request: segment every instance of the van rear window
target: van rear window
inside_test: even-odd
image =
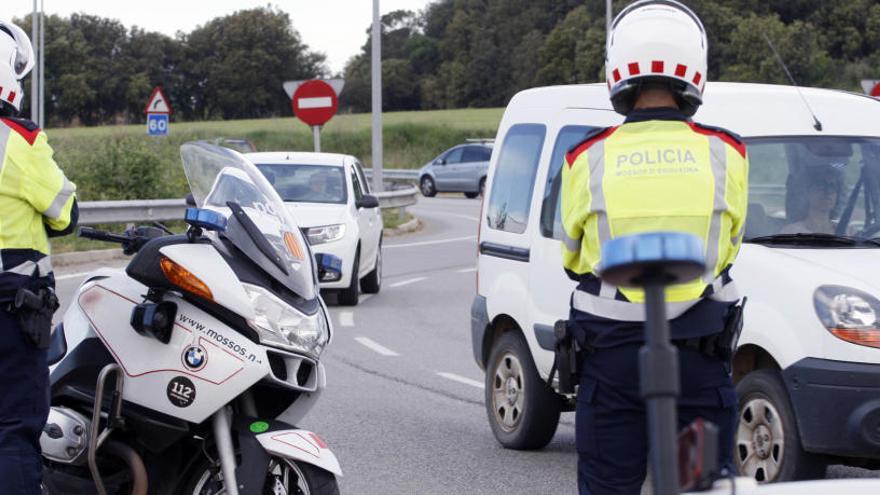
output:
[[[527,224],[535,179],[547,128],[540,124],[516,124],[509,129],[503,143],[497,163],[487,213],[488,226],[493,229],[519,234],[525,232]]]
[[[560,206],[561,176],[561,170],[565,153],[583,140],[588,132],[596,127],[590,126],[571,125],[561,128],[556,140],[548,169],[548,175],[545,183],[541,214],[541,232],[544,237],[556,239],[562,239],[563,231]]]

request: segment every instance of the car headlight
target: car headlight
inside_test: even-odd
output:
[[[345,233],[345,224],[334,224],[325,226],[313,227],[304,229],[304,232],[311,245],[317,245],[334,241],[341,239]]]
[[[818,288],[814,294],[814,305],[817,315],[822,323],[832,334],[841,339],[859,345],[880,348],[880,324],[877,320],[877,316],[880,312],[880,300],[865,292],[851,287],[825,285]]]
[[[261,343],[290,350],[316,355],[321,353],[329,338],[329,328],[323,307],[319,309],[314,315],[309,316],[299,311],[262,287],[246,284],[242,284],[253,305],[256,317],[249,322],[252,328],[257,331]]]

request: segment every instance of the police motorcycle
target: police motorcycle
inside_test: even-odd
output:
[[[675,495],[686,492],[707,495],[821,495],[845,491],[849,495],[872,495],[880,493],[880,480],[857,479],[809,481],[759,485],[753,477],[736,477],[730,472],[718,465],[719,431],[714,425],[699,418],[680,432],[676,432],[676,401],[679,391],[679,376],[677,352],[671,342],[665,303],[665,288],[669,285],[692,280],[702,275],[706,269],[702,241],[691,234],[668,232],[652,232],[621,237],[607,241],[602,251],[607,254],[602,263],[601,279],[619,287],[639,287],[645,290],[645,343],[640,351],[639,366],[641,394],[646,403],[650,449],[649,462],[651,493],[655,495]],[[560,373],[560,384],[571,388],[576,378],[576,363],[569,350],[570,338],[560,323],[555,330],[563,349],[557,348],[557,369]],[[735,347],[741,325],[739,321],[731,345]],[[741,310],[744,302],[737,306]]]
[[[338,270],[339,261],[326,256],[316,260],[277,193],[257,169],[237,152],[198,141],[181,146],[182,163],[196,208],[186,209],[187,234],[174,235],[157,227],[137,227],[118,235],[82,227],[80,236],[121,244],[126,253],[135,255],[124,270],[101,269],[89,275],[79,288],[62,322],[54,331],[50,352],[51,410],[41,440],[44,462],[44,487],[50,495],[100,493],[216,495],[223,494],[338,494],[336,477],[343,475],[336,457],[318,434],[295,427],[319,398],[327,380],[319,357],[332,338],[330,320],[318,290],[319,272]]]

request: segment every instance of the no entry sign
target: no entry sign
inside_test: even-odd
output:
[[[310,80],[299,85],[293,95],[291,101],[293,111],[296,116],[305,123],[311,126],[321,126],[331,119],[336,113],[338,109],[338,95],[331,85],[321,80]]]

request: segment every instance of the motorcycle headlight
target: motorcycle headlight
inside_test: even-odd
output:
[[[330,225],[308,228],[304,229],[310,244],[314,246],[315,245],[323,244],[341,239],[345,233],[345,224],[333,224],[335,225]]]
[[[294,351],[315,355],[319,355],[328,341],[329,335],[328,324],[323,307],[319,309],[314,315],[306,315],[283,301],[272,293],[261,287],[243,283],[245,290],[253,305],[256,316],[254,320],[248,321],[258,333],[261,343]]]
[[[814,294],[814,305],[817,315],[822,323],[832,334],[841,339],[859,345],[880,348],[880,324],[877,320],[877,316],[880,312],[880,300],[865,292],[851,287],[825,285],[818,288]]]

